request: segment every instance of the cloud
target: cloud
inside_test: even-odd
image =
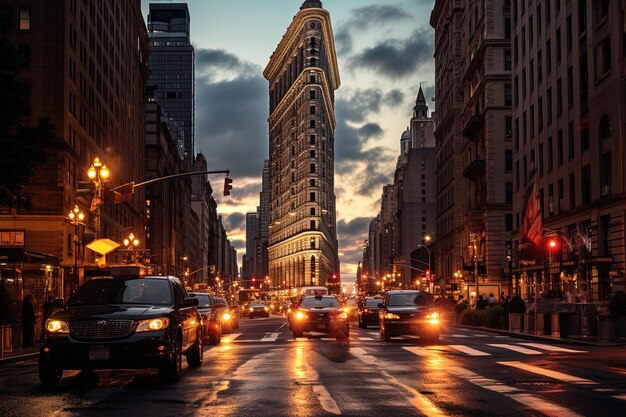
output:
[[[401,91],[397,89],[393,89],[385,94],[383,101],[385,104],[391,107],[396,107],[402,104],[403,104],[405,98],[405,94]]]
[[[246,244],[245,240],[239,239],[235,239],[230,241],[231,244],[238,252],[244,250],[245,253],[245,251]]]
[[[198,78],[196,85],[196,151],[201,152],[205,155],[210,169],[230,169],[232,177],[237,181],[237,177],[260,177],[264,160],[268,156],[267,121],[268,107],[266,95],[266,81],[260,77],[240,77],[211,84]]]
[[[387,39],[380,42],[374,46],[363,50],[351,57],[348,61],[351,68],[359,67],[373,71],[380,75],[394,80],[411,75],[417,71],[422,67],[433,66],[433,55],[434,49],[431,29],[425,27],[416,30],[407,39]]]
[[[413,16],[398,6],[388,5],[371,5],[365,7],[354,9],[350,12],[351,18],[343,21],[339,22],[335,37],[335,41],[339,54],[343,54],[352,53],[354,46],[353,36],[355,32],[362,32],[366,31],[372,26],[382,26],[392,23],[413,18]]]
[[[341,220],[337,222],[337,231],[340,236],[348,236],[353,237],[356,235],[360,235],[364,232],[367,232],[369,229],[369,224],[372,219],[365,217],[359,217],[349,221]]]
[[[236,212],[230,214],[224,218],[223,223],[226,230],[238,229],[244,227],[245,227],[245,222],[246,218],[244,213]]]
[[[242,60],[235,55],[226,51],[219,49],[196,49],[195,55],[196,73],[196,78],[203,78],[210,82],[229,80],[239,77],[250,77],[262,73],[262,68],[258,65]]]

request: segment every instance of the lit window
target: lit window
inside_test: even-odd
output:
[[[19,11],[19,30],[26,31],[30,30],[30,9],[28,8],[20,8]]]

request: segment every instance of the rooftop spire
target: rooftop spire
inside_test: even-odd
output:
[[[428,107],[420,82],[420,86],[414,108],[413,117],[417,118],[424,119],[428,118]]]
[[[322,8],[322,2],[319,0],[305,0],[303,4],[300,8],[300,10],[302,10],[308,8]]]

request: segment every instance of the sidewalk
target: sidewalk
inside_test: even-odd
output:
[[[36,359],[38,355],[39,350],[39,346],[37,343],[35,346],[14,348],[11,352],[4,351],[3,357],[0,353],[0,366],[7,363],[11,363],[18,362],[26,360]]]
[[[484,331],[519,338],[531,340],[547,341],[581,345],[598,346],[626,346],[626,340],[616,340],[608,342],[600,342],[597,337],[583,337],[561,338],[556,336],[544,335],[538,335],[526,333],[512,332],[512,331],[482,327],[448,323],[448,326],[470,329],[478,331]]]

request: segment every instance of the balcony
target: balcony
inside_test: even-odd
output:
[[[485,168],[485,159],[475,159],[467,165],[463,171],[463,176],[468,179],[473,180],[483,175]]]
[[[470,139],[474,138],[475,134],[483,128],[485,123],[483,114],[478,101],[478,93],[475,93],[473,98],[467,105],[463,115],[463,136]]]

